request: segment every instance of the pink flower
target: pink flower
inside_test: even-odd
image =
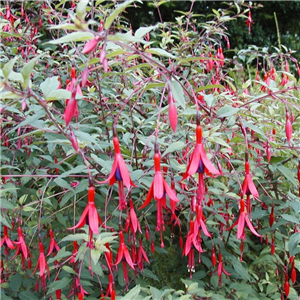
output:
[[[249,30],[249,35],[251,31],[251,25],[254,24],[253,20],[252,19],[251,12],[249,9],[248,17],[249,18],[245,21],[247,25]]]
[[[117,137],[115,135],[113,138],[114,149],[115,151],[115,156],[113,164],[112,169],[109,176],[105,181],[99,182],[101,184],[109,182],[109,185],[113,185],[116,181],[123,181],[128,190],[130,189],[130,185],[131,186],[137,187],[136,186],[132,181],[129,174],[126,164],[122,156],[120,149],[119,141]]]
[[[81,53],[83,54],[87,54],[91,52],[96,48],[98,43],[100,39],[99,38],[95,38],[90,40],[85,44],[85,45]]]
[[[9,237],[8,236],[8,230],[7,226],[4,225],[4,233],[3,237],[0,242],[0,247],[5,246],[5,254],[7,255],[8,253],[7,248],[12,249],[16,248],[15,247],[13,244],[13,243]]]
[[[250,220],[249,219],[248,215],[245,211],[245,203],[243,199],[240,200],[240,205],[239,216],[237,220],[228,230],[232,229],[234,226],[238,225],[237,234],[237,239],[244,239],[245,237],[245,222],[250,230],[253,234],[259,237],[263,237],[261,235],[257,233],[257,232],[254,228]]]
[[[95,187],[90,185],[88,193],[88,203],[86,207],[83,212],[79,221],[74,227],[69,228],[67,229],[72,229],[81,228],[86,224],[88,224],[91,233],[98,234],[99,234],[99,224],[103,226],[105,226],[104,225],[100,217],[96,208],[94,200],[95,200]]]
[[[175,102],[174,98],[171,92],[168,93],[169,109],[168,107],[169,120],[171,127],[174,133],[176,133],[177,121],[177,109],[174,102]]]
[[[130,267],[133,269],[134,269],[134,266],[128,250],[124,240],[124,236],[123,231],[120,231],[119,233],[120,243],[116,259],[115,265],[119,264],[124,257]]]
[[[25,261],[28,257],[28,249],[26,244],[25,241],[22,231],[20,227],[18,227],[18,234],[19,238],[18,242],[14,242],[17,244],[16,252],[14,256],[10,259],[12,260],[18,255],[20,254],[21,255],[22,265],[23,270],[26,270]]]
[[[58,252],[60,249],[54,238],[53,232],[51,228],[49,231],[50,237],[50,242],[47,255],[46,255],[47,257],[52,253]]]
[[[137,256],[137,264],[140,270],[143,271],[144,267],[144,261],[146,261],[149,265],[150,263],[150,262],[148,258],[146,253],[143,248],[141,238],[139,241],[139,248]]]
[[[202,174],[205,172],[207,175],[212,176],[212,174],[216,175],[220,175],[221,174],[214,166],[210,161],[207,156],[202,142],[202,130],[201,126],[197,123],[196,132],[196,145],[194,150],[190,158],[190,159],[186,172],[181,180],[182,181],[188,177],[196,173]]]
[[[252,194],[252,196],[256,199],[258,199],[259,195],[254,183],[250,174],[250,166],[248,161],[246,161],[245,164],[245,171],[246,173],[244,181],[242,187],[242,191],[241,196],[244,197],[244,195],[248,195],[248,196]]]

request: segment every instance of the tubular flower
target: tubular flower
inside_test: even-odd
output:
[[[49,279],[50,277],[50,273],[48,265],[45,257],[44,250],[42,242],[39,242],[39,256],[37,264],[31,276],[33,276],[39,267],[39,275],[41,280],[42,286],[45,290],[46,286],[46,278],[45,273],[46,271]]]
[[[51,253],[55,253],[59,251],[60,249],[54,238],[54,235],[52,229],[49,230],[50,238],[50,242],[48,250],[46,257],[48,257]]]
[[[141,227],[135,212],[132,199],[130,199],[129,202],[130,207],[129,212],[128,219],[127,228],[125,229],[126,233],[129,227],[130,227],[132,233],[133,233],[134,238],[135,240],[135,235],[138,230],[141,234],[142,232]]]
[[[0,242],[0,247],[5,246],[5,255],[9,254],[8,253],[7,248],[11,249],[15,249],[15,245],[14,247],[13,243],[8,236],[8,230],[7,226],[4,225],[4,234]]]
[[[252,19],[251,12],[249,9],[248,17],[249,18],[245,21],[247,25],[249,30],[249,35],[251,32],[251,25],[254,24],[253,20]]]
[[[215,175],[219,175],[221,174],[214,166],[208,158],[204,149],[204,146],[202,142],[202,129],[200,125],[197,125],[196,130],[196,145],[194,150],[190,158],[190,159],[186,172],[181,180],[182,181],[188,177],[196,173],[196,172],[203,175],[204,172],[211,177],[213,173]]]
[[[129,190],[131,186],[137,187],[136,186],[132,181],[128,170],[128,169],[120,151],[120,147],[118,138],[115,135],[113,138],[114,149],[115,151],[115,156],[113,164],[112,169],[108,178],[104,181],[100,182],[98,180],[98,183],[103,184],[109,182],[109,185],[113,185],[116,181],[118,182],[119,192],[119,209],[123,210],[126,206],[126,201],[125,196],[124,185],[126,186],[128,190]]]
[[[170,200],[177,203],[179,200],[176,195],[175,193],[167,183],[163,177],[161,170],[160,162],[161,160],[160,155],[157,151],[154,156],[154,162],[155,172],[154,179],[151,185],[146,199],[142,206],[139,209],[145,208],[150,202],[153,197],[156,201],[158,201],[163,200],[163,204],[164,208],[166,206],[165,202],[166,194],[169,196]]]
[[[120,231],[119,233],[120,243],[116,259],[115,264],[116,265],[118,265],[124,257],[128,265],[133,269],[135,269],[133,263],[126,245],[124,240],[124,236],[123,231]]]
[[[26,270],[25,261],[28,257],[28,249],[26,244],[25,241],[22,231],[20,227],[18,227],[18,233],[19,239],[17,243],[16,241],[17,246],[15,255],[10,259],[13,260],[16,256],[20,254],[21,255],[22,265],[23,270]]]
[[[231,274],[226,271],[223,264],[222,258],[222,254],[220,251],[219,256],[219,260],[218,267],[214,273],[213,274],[216,272],[218,272],[219,282],[219,286],[223,285],[222,284],[222,273],[224,273],[226,275],[230,276]]]
[[[95,200],[95,189],[94,185],[89,187],[88,196],[88,203],[82,214],[82,215],[78,223],[73,227],[67,229],[71,229],[82,228],[86,223],[89,227],[90,233],[99,234],[99,224],[105,227],[100,217],[96,208],[94,200]]]
[[[259,195],[254,183],[250,174],[250,166],[248,161],[246,161],[245,164],[245,169],[246,173],[244,181],[242,187],[242,191],[241,196],[244,197],[244,195],[250,196],[252,193],[252,196],[256,199],[258,199]]]
[[[115,151],[115,157],[110,175],[109,176],[105,181],[98,183],[105,183],[109,182],[110,185],[112,185],[117,181],[123,181],[128,190],[130,189],[130,185],[131,186],[137,187],[136,186],[132,181],[129,174],[126,164],[122,156],[120,149],[119,141],[117,137],[115,135],[113,138],[114,149]]]
[[[150,262],[145,251],[144,250],[142,245],[142,241],[140,238],[139,243],[139,249],[137,255],[137,264],[141,272],[142,270],[143,272],[144,266],[144,261],[146,261],[149,265],[150,263]]]
[[[168,111],[169,117],[169,121],[172,129],[174,133],[176,133],[177,123],[177,109],[175,105],[175,101],[173,96],[171,92],[169,91],[168,95],[169,107]]]
[[[237,220],[228,230],[233,228],[234,226],[238,225],[237,234],[237,239],[241,239],[240,238],[244,239],[245,235],[245,231],[244,233],[245,227],[245,221],[250,230],[253,234],[259,237],[263,237],[261,235],[257,233],[257,232],[254,228],[246,212],[245,211],[245,203],[243,199],[241,199],[240,202],[240,207],[239,216]]]

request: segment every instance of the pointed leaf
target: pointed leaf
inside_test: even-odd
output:
[[[23,77],[24,81],[23,83],[23,87],[26,88],[28,87],[29,80],[33,69],[38,59],[40,59],[41,55],[38,55],[32,59],[26,64],[24,66],[21,71],[21,73]]]

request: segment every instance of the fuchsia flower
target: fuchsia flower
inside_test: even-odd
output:
[[[69,228],[67,229],[72,229],[81,228],[86,224],[88,224],[90,233],[90,241],[91,243],[92,234],[99,234],[99,224],[105,227],[100,217],[96,208],[94,200],[95,200],[95,189],[94,185],[89,187],[88,196],[88,203],[86,207],[83,212],[79,221],[74,227]]]
[[[130,199],[129,201],[130,209],[129,207],[128,221],[126,225],[127,225],[125,229],[126,233],[128,230],[130,226],[131,229],[131,231],[133,234],[135,240],[135,235],[138,230],[142,235],[142,231],[140,225],[140,224],[136,215],[136,212],[135,212],[132,199]]]
[[[246,195],[248,196],[252,194],[252,196],[256,199],[258,199],[259,195],[254,183],[250,174],[250,166],[248,161],[246,161],[245,164],[245,171],[246,173],[245,178],[243,183],[242,188],[241,196],[244,197],[244,195]]]
[[[39,275],[41,280],[42,286],[45,290],[46,286],[46,278],[45,273],[46,271],[49,279],[50,277],[50,273],[48,265],[45,257],[44,250],[42,242],[39,242],[39,256],[37,264],[31,276],[33,276],[39,267]]]
[[[83,54],[87,54],[93,51],[97,46],[100,39],[101,38],[97,37],[96,38],[89,40],[85,45],[81,53]]]
[[[26,244],[25,241],[22,231],[20,227],[18,227],[18,234],[19,238],[18,242],[14,242],[17,244],[16,252],[14,256],[10,259],[12,260],[18,255],[20,254],[21,255],[22,265],[23,270],[26,270],[25,261],[28,257],[28,249]]]
[[[139,243],[139,248],[137,256],[137,264],[141,272],[142,270],[143,272],[144,266],[144,261],[146,261],[149,265],[150,263],[150,262],[145,251],[144,250],[142,245],[142,241],[140,238]]]
[[[118,265],[121,261],[124,258],[128,264],[132,269],[135,269],[133,263],[126,245],[124,240],[124,236],[123,231],[120,231],[119,233],[120,243],[116,259],[115,264],[116,265]]]
[[[226,271],[224,267],[222,259],[222,254],[220,250],[219,256],[219,260],[218,267],[214,273],[213,274],[216,272],[218,272],[219,282],[219,286],[223,285],[222,284],[222,273],[224,273],[226,275],[230,276],[231,274]]]
[[[125,162],[122,156],[120,149],[119,141],[116,135],[115,128],[114,130],[114,134],[113,141],[115,153],[115,156],[113,164],[112,169],[108,178],[104,181],[99,181],[97,182],[101,184],[109,182],[109,185],[113,185],[116,181],[118,181],[119,195],[119,209],[122,210],[126,207],[127,203],[126,202],[124,186],[124,184],[127,188],[129,190],[131,186],[137,187],[136,186],[132,181],[130,177],[130,175]]]
[[[168,107],[169,120],[171,127],[174,133],[176,133],[177,121],[177,109],[175,105],[175,101],[173,96],[171,92],[172,91],[169,91],[168,95],[169,109]]]
[[[60,249],[54,238],[54,235],[52,229],[49,230],[50,238],[50,242],[48,250],[46,257],[47,257],[52,253],[58,252]]]
[[[208,158],[204,149],[204,146],[202,142],[202,130],[201,126],[197,123],[196,132],[196,145],[194,150],[190,158],[190,159],[186,172],[181,180],[182,181],[188,177],[191,176],[197,172],[199,175],[204,173],[205,172],[208,176],[212,176],[212,174],[217,175],[221,175],[221,174],[214,166]]]
[[[232,229],[234,226],[238,225],[237,234],[237,239],[245,239],[245,222],[250,230],[253,234],[259,237],[263,237],[261,235],[257,233],[257,232],[254,228],[249,218],[247,213],[245,211],[245,203],[243,199],[240,200],[240,205],[239,216],[237,220],[228,230]]]
[[[5,255],[9,254],[8,253],[7,248],[11,249],[15,249],[15,246],[14,246],[12,241],[11,240],[8,236],[8,230],[7,226],[4,225],[4,234],[0,242],[0,247],[5,246]]]
[[[252,19],[251,12],[249,9],[248,17],[249,18],[245,21],[247,25],[249,30],[249,35],[251,31],[251,25],[254,24],[253,20]]]
[[[163,208],[166,208],[166,195],[168,195],[172,204],[172,209],[174,209],[174,202],[179,202],[175,192],[171,189],[165,180],[162,174],[161,169],[161,157],[159,151],[158,145],[156,142],[155,147],[154,164],[155,170],[154,179],[151,185],[146,199],[143,204],[139,209],[145,208],[150,202],[153,197],[157,203],[157,225],[156,230],[161,232],[161,246],[163,249],[164,245],[162,235],[162,231],[165,230],[164,225],[163,212]]]
[[[113,138],[114,149],[115,151],[115,156],[111,172],[108,178],[104,181],[98,183],[105,183],[109,182],[109,185],[113,185],[116,181],[123,181],[128,190],[130,189],[130,185],[131,186],[137,187],[136,186],[132,181],[129,174],[126,164],[122,156],[120,149],[119,141],[117,137],[115,135]]]

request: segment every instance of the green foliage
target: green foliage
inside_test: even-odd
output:
[[[1,9],[3,20],[1,46],[7,50],[1,58],[1,213],[1,297],[9,299],[41,299],[48,297],[65,299],[71,298],[106,299],[130,299],[277,299],[287,293],[284,287],[287,278],[290,286],[289,299],[298,299],[299,287],[291,281],[299,276],[299,218],[300,144],[299,66],[290,44],[274,47],[258,43],[245,25],[245,19],[254,32],[265,23],[249,20],[249,9],[253,18],[261,6],[240,2],[226,3],[204,15],[199,14],[200,3],[186,2],[177,4],[176,16],[133,29],[129,26],[135,19],[130,17],[133,7],[137,13],[141,7],[154,7],[162,16],[165,8],[176,7],[174,2],[149,2],[131,1],[115,3],[100,1],[78,1],[9,3]],[[251,39],[246,47],[236,38],[234,52],[229,47],[233,28]],[[192,172],[182,180],[185,172],[194,166],[197,155],[201,157]],[[42,267],[47,263],[49,272]]]

